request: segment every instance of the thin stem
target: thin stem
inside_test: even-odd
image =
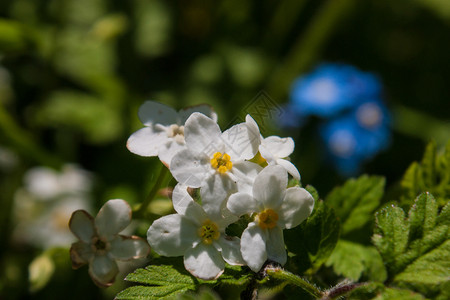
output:
[[[321,298],[323,295],[322,291],[317,287],[306,280],[294,274],[280,268],[267,268],[266,273],[270,276],[276,279],[287,281],[287,282],[295,285],[301,288],[317,299]]]
[[[147,212],[148,207],[151,202],[155,197],[157,193],[160,189],[162,183],[163,183],[167,173],[168,169],[166,166],[162,165],[161,168],[160,172],[156,181],[152,188],[147,197],[143,202],[135,214],[136,217],[141,217],[145,216],[146,210]]]

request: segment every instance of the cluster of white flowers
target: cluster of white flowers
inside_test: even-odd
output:
[[[300,175],[297,169],[287,158],[294,151],[294,143],[292,139],[273,136],[265,138],[261,136],[258,125],[248,114],[245,122],[234,126],[223,132],[218,127],[216,114],[207,106],[203,105],[184,110],[178,113],[171,108],[148,100],[139,110],[139,116],[145,127],[130,136],[127,145],[131,152],[144,156],[157,156],[170,170],[173,176],[178,182],[174,189],[172,200],[176,214],[161,217],[150,226],[147,236],[148,242],[158,254],[166,256],[184,256],[184,263],[187,270],[196,277],[207,280],[216,278],[222,274],[226,263],[233,265],[247,265],[255,272],[259,271],[267,259],[284,264],[287,258],[282,229],[296,227],[311,214],[314,204],[314,199],[306,190],[297,186],[288,188],[288,173],[298,180]],[[227,236],[225,229],[246,213],[252,219],[240,238]],[[200,189],[201,203],[196,202],[188,192],[188,188],[196,188]]]

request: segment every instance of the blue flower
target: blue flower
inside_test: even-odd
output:
[[[390,120],[389,114],[387,109],[381,101],[375,99],[365,101],[354,109],[340,117],[336,118],[325,123],[319,129],[320,135],[325,145],[326,152],[337,170],[344,176],[349,176],[357,174],[360,169],[362,163],[371,158],[388,146],[390,142],[390,130],[389,126]]]
[[[291,105],[295,112],[299,113],[306,116],[313,115],[327,118],[340,113],[357,105],[363,100],[369,98],[379,97],[382,89],[380,81],[372,74],[360,71],[353,66],[341,64],[322,64],[310,73],[295,80],[292,86],[290,95]]]

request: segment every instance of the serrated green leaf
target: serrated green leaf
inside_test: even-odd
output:
[[[176,270],[172,266],[166,265],[150,265],[143,269],[138,269],[128,275],[126,278],[127,281],[152,285],[164,285],[173,284],[196,285],[193,277],[187,274],[184,274]]]
[[[436,295],[439,291],[439,286],[446,282],[450,276],[450,249],[448,217],[448,203],[444,208],[439,216],[436,201],[430,193],[422,193],[415,201],[409,212],[409,218],[405,219],[404,211],[397,207],[388,207],[377,213],[373,241],[388,268],[389,280],[402,287],[407,287],[429,296]]]
[[[394,282],[410,287],[414,288],[423,293],[427,294],[433,292],[433,288],[429,287],[439,286],[449,280],[450,276],[450,240],[447,239],[442,245],[420,257],[411,264],[402,272],[394,277]]]
[[[339,233],[340,225],[332,209],[326,205],[323,201],[319,200],[315,204],[314,210],[309,218],[300,225],[295,228],[284,231],[285,241],[288,250],[297,256],[294,259],[296,266],[300,271],[304,271],[309,268],[318,269],[328,258],[335,247],[339,237]]]
[[[450,197],[450,142],[449,140],[443,153],[439,153],[435,142],[432,142],[427,145],[424,155],[420,163],[414,161],[407,170],[401,182],[402,192],[400,199],[402,207],[407,208],[412,204],[414,198],[421,193],[426,192],[432,193],[436,198],[438,206],[441,207],[447,202]]]
[[[115,299],[120,300],[133,300],[137,299],[141,300],[145,299],[147,300],[162,299],[174,299],[174,297],[182,293],[195,289],[195,286],[189,286],[177,284],[173,284],[165,286],[134,286],[126,289],[122,291],[117,295]]]
[[[198,285],[198,281],[191,275],[184,270],[180,270],[171,265],[150,265],[143,269],[138,269],[127,275],[126,280],[144,285],[130,287],[119,293],[116,297],[116,299],[166,299],[187,291],[196,289]]]
[[[382,284],[378,283],[369,283],[360,286],[354,289],[347,297],[350,300],[367,300],[371,299],[375,300],[416,300],[425,299],[422,295],[409,290],[394,288],[386,287]]]
[[[376,226],[374,230],[374,235],[372,239],[374,244],[377,248],[386,264],[390,273],[393,272],[394,261],[397,256],[405,252],[408,244],[408,239],[409,227],[405,218],[404,212],[400,207],[392,206],[382,210],[376,214]]]
[[[341,234],[344,237],[351,234],[352,231],[363,228],[367,223],[373,220],[373,213],[380,203],[380,200],[384,192],[385,180],[383,177],[363,175],[357,179],[349,179],[343,186],[334,188],[327,196],[326,199],[326,203],[334,209],[337,216],[340,220],[342,225]]]
[[[352,242],[343,240],[339,240],[333,252],[325,264],[328,266],[332,266],[335,273],[356,281],[360,279],[361,276],[364,272],[370,280],[379,281],[381,282],[385,280],[387,276],[383,262],[379,254],[375,248],[371,246],[365,246]]]
[[[436,221],[437,225],[437,226],[442,225],[450,225],[450,200],[443,208]]]
[[[424,234],[428,233],[434,228],[436,224],[437,210],[437,206],[436,202],[431,194],[427,193],[422,193],[417,199],[415,203],[411,208],[409,212],[409,223],[410,227],[409,234],[409,239],[410,241],[422,238]]]

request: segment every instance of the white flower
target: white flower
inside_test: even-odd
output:
[[[295,166],[290,161],[286,159],[294,150],[294,142],[292,138],[281,138],[277,136],[270,136],[266,138],[262,137],[259,133],[259,128],[256,122],[251,116],[247,115],[246,119],[246,123],[250,131],[254,132],[254,135],[258,134],[259,140],[259,152],[263,159],[263,162],[266,161],[268,165],[279,165],[286,169],[287,172],[292,175],[294,179],[300,180],[300,176],[299,172]]]
[[[66,195],[77,195],[89,192],[92,186],[92,175],[87,171],[82,169],[74,164],[67,164],[62,167],[61,172],[47,167],[36,167],[29,170],[24,176],[25,186],[26,190],[35,196],[39,200],[48,201]]]
[[[70,230],[81,240],[72,244],[70,251],[73,268],[78,268],[85,264],[89,263],[89,273],[94,282],[101,286],[110,286],[114,282],[115,278],[119,271],[116,260],[127,260],[139,258],[147,256],[150,250],[149,246],[145,240],[136,236],[127,236],[119,235],[120,232],[128,226],[131,221],[131,209],[126,201],[119,199],[116,199],[107,201],[100,210],[95,219],[84,210],[78,210],[73,213],[69,223]]]
[[[157,102],[151,101],[146,101],[139,109],[138,114],[141,121],[146,127],[134,132],[129,138],[127,142],[127,148],[134,153],[143,156],[158,156],[161,161],[166,165],[170,164],[172,157],[180,150],[185,149],[184,130],[184,125],[188,117],[194,112],[201,112],[211,117],[216,123],[217,119],[217,114],[213,112],[210,106],[206,105],[199,105],[183,109],[177,112],[172,108]]]
[[[78,209],[91,210],[91,197],[90,192],[92,184],[92,175],[88,172],[72,164],[65,164],[60,171],[41,166],[33,168],[26,172],[24,176],[24,187],[16,191],[14,198],[14,207],[13,211],[14,215],[15,227],[13,233],[13,239],[19,243],[26,243],[39,248],[45,249],[56,246],[60,246],[64,247],[69,245],[75,240],[67,225],[72,213]]]
[[[248,224],[241,237],[241,249],[242,257],[250,268],[255,272],[259,271],[262,266],[267,259],[275,261],[283,265],[287,259],[282,229],[292,228],[298,225],[310,215],[313,209],[314,203],[314,199],[305,189],[298,187],[287,188],[288,178],[286,170],[280,166],[267,166],[264,170],[259,173],[255,180],[253,187],[252,196],[245,193],[236,193],[230,196],[227,203],[227,208],[233,213],[237,215],[250,214],[254,214],[255,219]]]
[[[184,255],[184,263],[185,267],[192,275],[205,280],[215,279],[221,275],[225,266],[225,261],[230,264],[235,265],[242,265],[243,261],[239,249],[239,239],[234,237],[225,236],[225,228],[230,224],[236,221],[238,218],[230,214],[226,209],[222,210],[222,214],[211,211],[205,209],[193,200],[186,190],[186,186],[179,184],[174,189],[172,198],[174,207],[177,213],[163,217],[157,220],[150,226],[147,236],[148,241],[152,247],[158,254],[166,256],[179,256]]]
[[[200,113],[193,113],[186,122],[185,129],[185,138],[187,149],[181,151],[175,155],[170,164],[170,170],[175,179],[179,182],[195,188],[200,187],[204,207],[210,205],[219,208],[228,195],[237,190],[237,184],[246,183],[248,174],[255,174],[261,169],[258,165],[245,160],[252,158],[257,153],[258,149],[259,141],[248,128],[245,123],[238,124],[234,126],[222,133],[219,127],[215,121]]]

